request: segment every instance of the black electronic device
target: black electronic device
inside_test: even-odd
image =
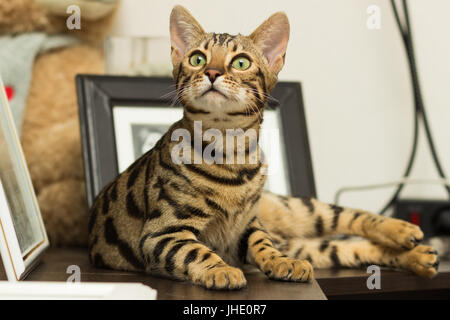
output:
[[[450,235],[450,201],[433,200],[399,199],[396,203],[394,217],[405,220],[417,225],[420,226],[425,235],[426,238],[443,235]]]

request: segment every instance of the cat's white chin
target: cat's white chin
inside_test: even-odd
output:
[[[211,112],[212,111],[217,110],[217,108],[219,108],[226,107],[230,102],[230,100],[224,95],[217,91],[209,91],[197,99],[196,98],[196,103],[204,109],[206,109]]]

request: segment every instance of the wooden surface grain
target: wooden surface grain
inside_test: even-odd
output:
[[[310,283],[295,283],[270,280],[259,271],[246,273],[248,285],[243,290],[229,291],[216,291],[208,290],[190,283],[155,277],[141,273],[125,272],[95,268],[89,262],[86,249],[55,249],[51,248],[45,253],[40,264],[27,276],[26,281],[66,281],[71,274],[65,272],[70,265],[76,265],[81,269],[81,282],[139,282],[145,284],[158,291],[158,299],[165,300],[286,300],[326,300],[325,295],[315,280]]]
[[[160,278],[140,273],[126,272],[95,268],[89,262],[86,249],[77,248],[65,249],[50,248],[43,256],[41,263],[29,275],[25,281],[66,281],[71,275],[66,272],[69,266],[76,265],[81,269],[81,282],[140,282],[158,290],[158,299],[165,300],[303,300],[316,300],[350,298],[367,298],[371,299],[382,298],[395,299],[413,297],[419,298],[436,297],[450,298],[450,262],[441,262],[438,275],[432,279],[421,278],[408,272],[381,269],[381,288],[377,290],[369,290],[367,286],[367,280],[370,275],[365,269],[321,269],[315,270],[315,280],[311,283],[295,283],[275,281],[270,280],[257,270],[245,273],[248,283],[247,288],[236,291],[211,291],[189,283]],[[0,268],[0,279],[6,280],[4,269]]]
[[[423,278],[406,271],[397,271],[381,268],[381,273],[380,289],[368,289],[367,284],[367,280],[372,273],[367,273],[367,269],[323,269],[315,270],[316,279],[324,292],[328,297],[337,296],[352,295],[383,294],[388,293],[421,292],[425,293],[438,290],[448,290],[450,300],[450,261],[445,261],[440,263],[438,275],[432,279]]]

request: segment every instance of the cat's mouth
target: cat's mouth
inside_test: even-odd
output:
[[[200,96],[201,97],[203,97],[207,95],[219,95],[225,98],[226,99],[228,99],[228,97],[223,93],[219,90],[213,86],[211,86],[211,87],[203,92]]]

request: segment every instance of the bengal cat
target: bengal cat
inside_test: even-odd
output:
[[[194,134],[194,121],[201,121],[203,130],[216,129],[223,133],[228,129],[253,129],[258,133],[262,121],[263,107],[284,63],[289,34],[289,23],[285,13],[275,13],[253,32],[250,36],[206,33],[195,19],[182,6],[175,6],[170,17],[173,71],[179,101],[184,107],[184,117],[170,128],[153,149],[146,153],[102,190],[92,207],[89,228],[90,259],[94,265],[113,269],[139,271],[180,280],[187,280],[210,289],[238,289],[246,286],[246,278],[239,267],[245,264],[256,266],[271,279],[304,282],[313,280],[313,267],[357,267],[368,263],[410,270],[422,276],[431,277],[437,273],[437,252],[431,247],[417,244],[423,239],[423,232],[416,226],[402,221],[365,212],[322,203],[315,199],[287,197],[263,192],[266,166],[258,149],[249,147],[258,136],[248,138],[244,144],[245,160],[242,164],[211,162],[193,163],[188,161],[174,163],[171,150],[180,143],[172,138],[178,128]],[[338,234],[360,236],[367,239],[349,240],[337,239],[330,237]],[[205,150],[203,145],[199,148],[194,145],[186,155],[192,156]],[[232,145],[218,139],[216,143],[223,153]]]

